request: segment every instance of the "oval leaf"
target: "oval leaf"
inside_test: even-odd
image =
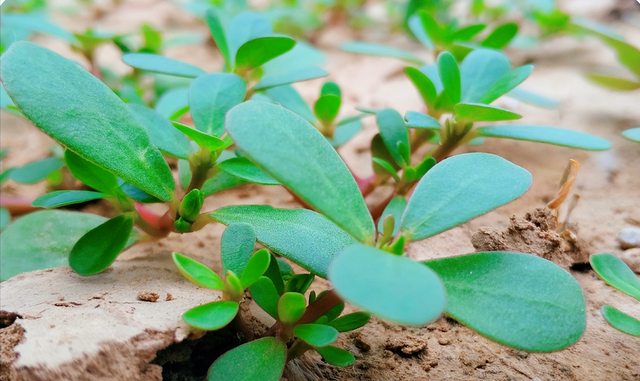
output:
[[[348,42],[340,45],[340,49],[348,52],[371,55],[382,56],[396,58],[415,64],[420,65],[425,64],[422,60],[410,52],[381,45],[362,42]]]
[[[178,253],[174,252],[172,256],[174,263],[182,275],[196,285],[221,291],[225,291],[225,285],[221,278],[214,272],[202,263]]]
[[[406,67],[404,70],[406,74],[413,83],[419,92],[428,109],[432,109],[436,103],[438,94],[436,90],[435,86],[431,80],[424,73],[417,69],[412,67]]]
[[[159,149],[164,152],[175,157],[183,159],[187,159],[191,152],[191,146],[185,136],[173,127],[170,120],[158,112],[143,105],[135,104],[129,104],[127,105],[133,113],[140,124],[148,133],[152,143]]]
[[[105,85],[78,65],[49,50],[28,42],[19,42],[12,45],[2,57],[1,74],[3,85],[21,111],[42,130],[85,159],[110,171],[128,182],[165,201],[171,200],[175,185],[169,168],[161,154],[151,143],[145,130],[140,126],[124,103]]]
[[[628,129],[622,132],[622,135],[626,138],[632,141],[640,143],[640,127],[636,128]]]
[[[218,169],[236,177],[243,179],[250,182],[266,185],[280,185],[280,183],[245,157],[238,157],[223,161],[218,165]]]
[[[533,65],[524,65],[508,72],[491,85],[478,101],[480,103],[489,104],[501,96],[508,93],[515,88],[527,78],[533,70]]]
[[[261,249],[254,253],[251,257],[247,263],[245,268],[241,275],[241,283],[243,288],[246,289],[258,280],[265,272],[269,266],[271,258],[271,254],[265,249]]]
[[[314,349],[329,363],[333,365],[342,367],[353,364],[355,361],[355,357],[349,352],[342,349],[331,346],[328,346]]]
[[[441,277],[447,293],[447,302],[446,313],[462,323],[497,342],[513,347],[529,351],[549,352],[562,349],[574,343],[581,337],[586,325],[586,310],[584,297],[579,284],[571,275],[551,262],[533,255],[519,253],[497,252],[486,252],[429,261],[424,263]]]
[[[373,221],[356,183],[348,168],[328,141],[307,121],[283,107],[269,103],[257,101],[247,101],[233,108],[227,115],[227,128],[236,145],[245,153],[247,157],[275,179],[293,191],[310,205],[325,215],[362,242],[372,242],[375,231]]]
[[[227,42],[227,38],[219,18],[217,16],[215,8],[211,7],[206,11],[205,19],[210,30],[212,37],[215,42],[218,49],[224,58],[226,71],[230,69],[233,64],[231,60],[229,49]]]
[[[428,115],[413,111],[408,111],[405,116],[407,127],[414,128],[420,128],[440,130],[441,128],[440,122],[436,119]]]
[[[328,323],[328,325],[332,326],[339,332],[345,332],[357,329],[363,326],[369,322],[370,318],[370,314],[363,312],[355,312],[357,313],[348,314]]]
[[[205,304],[191,309],[184,313],[183,320],[190,325],[203,330],[216,330],[224,327],[230,323],[235,317],[238,311],[239,307],[238,303],[231,301],[218,301],[211,303]]]
[[[329,270],[329,279],[337,292],[343,299],[378,316],[401,324],[416,325],[423,325],[437,318],[444,310],[445,296],[442,284],[435,273],[406,257],[393,255],[374,248],[360,245],[353,245],[342,251],[333,262]]]
[[[439,74],[444,88],[449,98],[454,105],[461,101],[461,73],[456,60],[450,52],[443,52],[438,57],[437,61]]]
[[[133,227],[133,221],[131,217],[124,215],[120,215],[109,220],[89,231],[78,240],[73,247],[69,255],[69,264],[74,271],[81,275],[92,275],[100,272],[107,268],[116,258],[121,251],[125,248]]]
[[[212,381],[278,381],[284,369],[287,353],[287,346],[281,340],[271,337],[266,337],[239,346],[225,353],[217,359],[209,369],[207,380]]]
[[[70,150],[65,150],[64,159],[67,167],[73,175],[76,178],[88,186],[104,193],[112,195],[119,192],[118,189],[119,188],[117,179],[115,175],[88,161],[79,156]]]
[[[590,256],[590,262],[595,272],[609,285],[639,300],[640,300],[640,281],[633,271],[621,260],[611,254],[603,253]]]
[[[494,121],[520,119],[523,116],[505,109],[480,103],[459,103],[454,106],[454,113],[457,120],[463,123],[466,123],[482,121]]]
[[[604,318],[615,328],[623,332],[636,336],[640,336],[640,321],[610,306],[606,305],[602,307],[601,312]]]
[[[437,164],[425,174],[418,184],[406,208],[401,225],[402,234],[409,240],[420,240],[442,232],[505,204],[522,195],[529,187],[532,181],[529,172],[495,155],[482,153],[470,153],[454,156]]]
[[[301,68],[287,73],[265,74],[258,83],[253,88],[255,91],[264,90],[279,86],[286,85],[293,83],[305,81],[322,77],[328,75],[327,71],[318,67],[309,67],[305,68]]]
[[[285,292],[280,298],[278,304],[278,317],[281,322],[285,324],[293,324],[300,319],[306,310],[306,300],[303,294],[295,292]]]
[[[323,124],[327,125],[331,125],[336,117],[339,111],[341,104],[341,98],[339,95],[327,94],[328,95],[323,95],[315,102],[314,109],[315,113],[318,118]]]
[[[103,193],[90,191],[55,191],[37,198],[37,199],[33,201],[32,206],[46,208],[53,208],[95,200],[107,197],[107,195]]]
[[[205,71],[195,66],[157,54],[145,53],[127,53],[122,56],[122,60],[127,64],[133,67],[144,70],[168,75],[191,78],[195,78],[207,73]]]
[[[256,38],[248,41],[241,45],[237,51],[235,60],[236,70],[250,70],[260,66],[269,61],[291,50],[296,43],[292,38],[285,36],[266,36]]]
[[[477,49],[467,55],[461,65],[460,72],[462,87],[462,96],[461,100],[464,102],[478,102],[482,97],[492,86],[497,81],[509,72],[510,68],[510,63],[508,58],[503,54],[495,50],[483,49]]]
[[[498,126],[487,126],[476,129],[477,133],[481,136],[487,137],[504,138],[523,140],[545,143],[561,146],[588,150],[599,151],[611,149],[611,144],[606,140],[592,135],[577,131],[547,126],[527,125],[500,125]]]
[[[321,324],[304,324],[294,327],[294,334],[307,343],[315,347],[323,347],[328,345],[335,341],[338,337],[338,331],[334,328],[330,326]]]
[[[231,67],[235,67],[235,58],[240,47],[245,43],[250,40],[261,37],[271,35],[272,33],[271,23],[266,17],[259,13],[253,12],[241,12],[230,20],[226,29],[226,36],[231,62]]]
[[[212,152],[221,149],[225,148],[228,144],[223,140],[216,137],[200,131],[178,122],[172,121],[173,126],[190,138],[199,146]]]
[[[234,106],[240,103],[244,100],[246,93],[246,84],[241,78],[234,74],[224,73],[214,73],[201,76],[193,81],[189,89],[189,103],[192,117],[197,129],[209,135],[222,136],[225,132],[224,121],[226,113]]]
[[[229,225],[222,235],[221,242],[221,255],[223,266],[225,273],[230,270],[237,274],[242,274],[252,255],[255,246],[256,236],[252,226],[245,223],[234,223],[227,224]]]
[[[380,132],[380,134],[388,150],[393,157],[397,164],[403,167],[410,164],[409,159],[408,151],[402,152],[399,147],[403,144],[405,148],[410,146],[409,139],[408,130],[402,117],[396,110],[390,109],[385,109],[376,113],[376,119]]]
[[[502,49],[507,46],[510,41],[515,37],[518,31],[518,24],[513,22],[509,22],[501,25],[496,28],[481,42],[481,46],[488,48],[495,49]]]
[[[64,166],[63,160],[55,157],[51,157],[45,159],[32,162],[22,167],[12,168],[10,174],[10,178],[18,183],[27,184],[32,184],[44,180],[52,173],[58,170]]]
[[[278,319],[278,309],[279,295],[273,282],[268,278],[263,276],[250,286],[251,295],[257,304],[266,312],[275,319]]]

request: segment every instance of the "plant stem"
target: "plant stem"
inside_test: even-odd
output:
[[[304,353],[312,348],[311,346],[302,340],[298,338],[289,349],[287,355],[287,362],[296,358],[298,358],[304,354]]]

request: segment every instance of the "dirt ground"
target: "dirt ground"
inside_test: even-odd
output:
[[[525,195],[513,202],[450,231],[408,247],[408,255],[417,260],[472,252],[471,236],[481,227],[507,229],[512,215],[520,218],[533,209],[544,206],[556,193],[559,180],[569,159],[579,160],[581,168],[573,190],[580,195],[580,200],[571,217],[570,229],[578,236],[583,252],[590,254],[605,252],[622,255],[616,235],[625,227],[640,226],[640,145],[623,139],[619,134],[625,129],[640,126],[640,98],[637,93],[612,92],[589,83],[583,75],[589,68],[608,67],[623,71],[612,52],[596,40],[559,37],[544,42],[533,49],[507,51],[515,66],[529,61],[535,64],[535,71],[522,87],[559,100],[558,109],[543,109],[502,98],[497,104],[523,114],[522,123],[556,126],[590,133],[608,139],[614,148],[606,152],[595,153],[528,142],[490,139],[483,145],[464,148],[455,153],[479,151],[497,154],[526,169],[533,174],[533,185]],[[341,335],[338,345],[356,355],[356,364],[345,368],[337,368],[324,363],[318,355],[310,355],[289,365],[285,377],[289,380],[541,380],[640,380],[640,339],[621,333],[607,324],[599,312],[604,303],[640,318],[640,302],[605,285],[587,265],[570,271],[583,288],[587,303],[587,330],[580,341],[566,350],[545,354],[519,351],[494,343],[451,319],[443,318],[425,327],[417,328],[399,326],[376,319],[359,330]],[[346,27],[334,27],[325,31],[318,40],[318,47],[327,54],[328,79],[337,82],[343,90],[343,116],[353,115],[355,106],[396,108],[400,113],[423,109],[418,94],[402,73],[403,63],[395,59],[355,55],[339,51],[338,44],[356,38]],[[207,33],[200,23],[167,0],[123,1],[119,6],[101,5],[105,12],[87,11],[71,24],[69,16],[58,16],[58,21],[76,32],[91,24],[116,32],[132,31],[143,21],[165,30],[186,29]],[[150,256],[167,256],[173,251],[180,251],[220,270],[219,243],[222,226],[211,225],[197,233],[186,235],[173,234],[159,242],[137,245],[121,256],[121,260]],[[1,147],[10,147],[12,152],[2,161],[5,166],[14,166],[46,157],[52,141],[25,120],[2,113]],[[287,192],[276,186],[247,185],[211,196],[205,203],[205,211],[232,204],[268,204],[289,209],[298,205]],[[640,47],[640,30],[627,22],[612,20],[609,16],[614,3],[568,1],[565,6],[605,23]],[[375,130],[372,118],[367,118],[363,132],[339,151],[349,165],[361,177],[372,173],[368,147]],[[211,46],[188,46],[169,49],[168,55],[197,65],[207,70],[217,70],[222,60]],[[33,198],[45,192],[45,185],[21,186],[10,181],[1,188],[3,197],[14,196]],[[127,70],[113,47],[99,50],[99,61],[118,70]],[[392,36],[381,42],[414,51],[428,59],[428,53],[402,36]],[[295,85],[310,103],[318,94],[324,78]],[[39,36],[37,41],[69,57],[77,57],[62,42]],[[369,203],[384,196],[384,189],[370,196]],[[105,210],[98,204],[87,207],[89,211]],[[328,284],[321,280],[313,287],[320,289]]]

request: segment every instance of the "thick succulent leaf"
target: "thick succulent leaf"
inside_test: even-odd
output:
[[[590,256],[590,262],[594,270],[607,284],[635,298],[640,301],[640,279],[623,261],[611,254],[603,253]]]
[[[323,77],[329,74],[326,70],[316,67],[309,67],[303,68],[291,72],[274,74],[265,74],[258,83],[253,88],[255,91],[264,90],[279,86],[287,85],[293,83],[305,81],[322,77]]]
[[[406,74],[412,82],[419,92],[423,100],[428,108],[431,109],[435,106],[437,99],[438,94],[436,90],[435,86],[431,80],[421,71],[413,67],[406,67],[404,70]]]
[[[422,66],[418,69],[423,73],[430,79],[434,86],[437,94],[440,94],[444,88],[440,77],[437,64],[430,64]]]
[[[518,31],[518,24],[511,22],[502,24],[495,29],[481,42],[481,46],[488,48],[500,50],[507,46],[510,41],[515,37]]]
[[[330,326],[321,324],[304,324],[294,327],[294,334],[307,343],[315,347],[323,347],[328,345],[335,341],[338,337],[338,331],[334,328]]]
[[[465,123],[484,121],[495,121],[519,119],[523,117],[521,115],[505,109],[481,103],[459,103],[454,106],[454,113],[457,121]]]
[[[218,290],[225,291],[225,285],[222,279],[218,275],[205,265],[191,258],[185,256],[179,253],[174,252],[172,256],[174,263],[182,275],[191,282],[199,286]]]
[[[268,185],[279,185],[280,183],[245,157],[238,157],[222,161],[218,166],[219,169],[229,174],[253,183]]]
[[[640,88],[640,82],[623,78],[613,76],[603,75],[594,73],[590,73],[586,75],[588,79],[598,84],[609,88],[614,90],[627,91],[631,91]]]
[[[551,109],[555,109],[559,106],[559,102],[555,100],[541,95],[536,93],[518,88],[512,90],[506,95],[514,99],[519,100],[525,103],[540,107]]]
[[[346,118],[341,120],[334,131],[333,139],[329,139],[329,141],[333,147],[338,147],[344,144],[356,135],[362,128],[362,123],[361,119],[363,115],[363,114],[353,117]]]
[[[266,312],[275,319],[278,319],[278,304],[280,296],[273,282],[270,278],[263,276],[258,279],[255,283],[250,286],[251,295],[257,304]]]
[[[237,274],[242,274],[253,253],[255,247],[256,237],[254,230],[251,225],[244,223],[231,223],[223,234],[221,240],[221,255],[223,266],[225,273],[230,270]]]
[[[72,190],[70,191],[55,191],[39,197],[33,201],[32,206],[46,208],[53,208],[95,200],[105,198],[109,196],[103,193],[90,191],[78,191]]]
[[[586,326],[586,310],[584,297],[579,284],[570,274],[551,262],[533,255],[519,253],[499,252],[485,252],[434,260],[425,262],[427,266],[436,272],[444,284],[447,296],[446,313],[455,319],[497,342],[520,349],[531,351],[549,352],[562,349],[576,342],[581,336]]]
[[[178,60],[172,59],[161,55],[149,53],[127,53],[122,56],[122,60],[127,64],[133,67],[143,70],[169,75],[190,78],[196,78],[206,73],[205,71],[197,67]]]
[[[495,50],[483,49],[477,49],[467,55],[461,65],[460,69],[460,73],[462,85],[462,95],[461,100],[464,102],[478,102],[482,97],[492,86],[496,82],[509,72],[510,68],[510,63],[508,58],[503,54]]]
[[[553,127],[548,126],[526,125],[501,125],[497,126],[487,126],[476,129],[477,133],[481,136],[487,137],[504,138],[523,140],[545,143],[561,146],[597,151],[607,150],[611,148],[611,144],[607,141],[601,138],[581,132]]]
[[[329,279],[337,292],[344,300],[378,316],[401,324],[416,325],[423,325],[435,319],[443,312],[445,304],[445,296],[443,287],[437,275],[426,267],[403,256],[397,256],[372,247],[360,245],[353,245],[342,251],[336,258],[329,269]]]
[[[216,13],[214,8],[209,8],[206,13],[205,18],[213,39],[215,42],[217,47],[224,59],[225,63],[225,68],[229,71],[233,64],[229,50],[226,35],[221,22]]]
[[[189,89],[189,103],[192,117],[197,129],[210,135],[214,135],[219,137],[223,135],[225,131],[224,124],[224,119],[227,112],[234,106],[240,103],[244,100],[246,93],[246,84],[240,77],[234,74],[224,73],[214,73],[201,76],[193,81]]]
[[[376,44],[361,42],[348,42],[340,45],[340,49],[344,50],[348,52],[370,55],[381,56],[396,58],[415,64],[420,65],[424,64],[424,61],[410,52],[398,49]]]
[[[175,129],[172,125],[169,119],[158,112],[142,105],[136,104],[128,104],[128,106],[140,124],[147,132],[153,144],[162,151],[177,158],[186,159],[191,152],[191,148],[189,142],[184,135]]]
[[[461,101],[461,73],[455,58],[450,52],[443,52],[438,57],[437,64],[440,77],[444,88],[449,98],[453,104],[455,104]]]
[[[407,20],[407,25],[416,38],[429,50],[433,49],[433,43],[426,32],[422,24],[420,17],[416,13]]]
[[[184,313],[183,320],[190,325],[203,330],[216,330],[224,327],[230,323],[235,317],[238,311],[239,307],[238,303],[234,301],[218,301],[199,306],[191,309]]]
[[[525,65],[512,70],[511,70],[505,74],[490,86],[477,102],[488,104],[492,102],[501,96],[508,93],[525,80],[530,75],[533,70],[533,65]]]
[[[326,62],[326,57],[323,52],[311,45],[302,41],[297,41],[293,49],[278,57],[262,65],[265,75],[269,75],[284,74],[298,71],[302,69],[323,66]]]
[[[640,127],[636,127],[638,128],[634,128],[628,129],[622,132],[622,136],[632,141],[634,141],[640,143]]]
[[[410,164],[410,160],[408,148],[410,145],[408,131],[403,118],[396,110],[390,109],[385,109],[380,111],[376,115],[376,119],[380,132],[380,134],[388,150],[393,157],[396,163],[403,167]]]
[[[273,87],[264,92],[271,100],[294,112],[313,124],[317,122],[317,118],[316,117],[300,94],[291,85],[285,85],[283,86]]]
[[[188,88],[177,88],[168,91],[163,94],[162,95],[155,105],[155,110],[171,120],[174,120],[188,111],[189,107],[188,98]]]
[[[217,359],[209,369],[207,381],[278,381],[282,375],[287,355],[287,345],[280,340],[272,337],[266,337],[243,344],[225,353]]]
[[[119,185],[119,192],[123,193],[134,200],[143,203],[162,203],[163,201],[159,199],[128,183],[124,182],[124,180],[118,178],[117,181]]]
[[[224,224],[229,225],[239,223],[247,223],[253,227],[258,241],[280,254],[292,260],[308,270],[325,278],[330,263],[334,256],[345,247],[354,244],[356,240],[325,217],[312,211],[303,209],[288,210],[284,209],[276,209],[269,206],[230,206],[219,209],[210,214],[214,219]]]
[[[74,271],[81,275],[92,275],[100,272],[110,266],[126,245],[133,228],[133,221],[131,217],[126,215],[120,215],[109,220],[92,229],[82,236],[75,244],[69,254],[69,264]]]
[[[301,318],[306,310],[306,301],[305,297],[302,293],[294,292],[285,292],[280,298],[278,304],[278,320],[285,324],[293,324]]]
[[[231,144],[224,140],[217,137],[198,130],[191,127],[175,121],[172,121],[173,126],[185,135],[192,139],[197,145],[210,151],[216,151],[230,145]]]
[[[399,229],[402,216],[406,207],[407,203],[406,199],[402,196],[394,196],[391,200],[387,205],[384,210],[378,222],[378,232],[382,233],[384,229],[384,221],[386,217],[390,215],[394,217],[395,223],[393,233],[393,237],[397,234]]]
[[[242,286],[245,289],[249,287],[253,284],[265,273],[269,266],[271,259],[271,254],[265,249],[261,249],[252,255],[246,265],[242,273],[240,278]]]
[[[325,346],[327,347],[315,348],[315,349],[327,362],[333,365],[342,367],[353,364],[355,361],[354,355],[349,352],[339,348],[331,346]]]
[[[44,180],[52,173],[58,170],[64,166],[64,161],[59,158],[52,157],[32,162],[22,167],[13,167],[9,177],[18,183],[27,184],[32,184]]]
[[[486,28],[486,24],[474,24],[459,29],[452,33],[451,38],[454,41],[468,41],[470,40]]]
[[[233,108],[227,115],[226,127],[237,147],[245,153],[247,157],[275,179],[294,192],[310,205],[325,215],[362,242],[372,241],[375,231],[371,217],[355,181],[349,170],[329,142],[307,121],[290,111],[278,105],[257,101],[247,101]]]
[[[442,232],[496,208],[513,200],[523,194],[530,186],[532,179],[530,174],[524,169],[496,155],[481,153],[468,153],[452,157],[437,164],[425,174],[416,187],[404,213],[401,225],[402,234],[409,240],[420,240]]]
[[[205,197],[210,195],[224,190],[233,188],[242,184],[246,183],[246,180],[237,177],[229,174],[225,172],[220,172],[215,176],[205,182],[201,190]]]
[[[405,116],[407,127],[414,128],[422,128],[440,130],[441,128],[440,122],[436,119],[428,115],[421,113],[413,111],[408,111]]]
[[[229,52],[229,55],[232,61],[230,67],[236,67],[235,59],[238,51],[241,46],[248,41],[257,38],[267,36],[272,34],[272,29],[269,20],[259,13],[251,12],[242,12],[231,19],[228,24],[226,30],[226,35]]]
[[[617,309],[607,305],[604,305],[601,310],[602,315],[607,321],[610,324],[615,328],[623,332],[636,336],[640,336],[640,320],[634,318],[622,312]]]
[[[321,96],[316,102],[314,106],[314,111],[319,120],[326,125],[331,125],[338,114],[341,104],[341,97],[338,95],[330,94],[326,94]]]
[[[285,53],[293,48],[296,42],[292,38],[285,36],[265,36],[249,40],[240,46],[236,54],[235,65],[237,70],[248,70],[256,68],[277,57]]]
[[[264,277],[269,278],[272,282],[278,294],[280,295],[284,292],[285,286],[284,279],[283,275],[290,271],[289,278],[293,275],[293,271],[290,267],[284,260],[283,258],[278,258],[272,254],[269,266],[264,273]]]
[[[349,314],[336,319],[336,320],[329,322],[328,325],[332,326],[339,332],[345,332],[349,331],[354,330],[363,326],[369,322],[370,318],[370,314],[363,312],[354,312],[356,313]]]
[[[151,194],[165,201],[171,200],[175,187],[172,175],[161,153],[152,145],[146,132],[137,122],[125,104],[105,85],[78,65],[49,50],[28,42],[20,42],[12,45],[2,57],[1,74],[3,85],[21,111],[40,128],[59,142],[89,161],[106,169]]]

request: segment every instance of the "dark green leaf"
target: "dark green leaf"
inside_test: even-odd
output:
[[[269,20],[259,13],[251,12],[242,12],[231,19],[226,28],[226,36],[230,57],[232,61],[230,67],[236,67],[235,59],[238,51],[241,46],[248,41],[257,38],[267,36],[272,34],[272,29]]]
[[[393,255],[374,248],[360,245],[353,245],[343,250],[332,263],[329,272],[329,279],[337,292],[344,300],[378,316],[401,324],[416,325],[423,325],[437,318],[444,311],[445,299],[444,290],[440,281],[434,272],[406,257]]]
[[[90,191],[75,191],[55,191],[39,197],[33,201],[32,206],[46,208],[55,208],[68,205],[90,201],[107,197],[107,194]]]
[[[134,104],[128,104],[129,109],[131,110],[141,126],[145,128],[153,144],[162,151],[178,158],[185,159],[191,154],[191,148],[189,142],[184,135],[175,129],[172,125],[169,119],[158,112],[142,105]]]
[[[518,197],[528,189],[531,183],[531,176],[526,170],[492,154],[478,153],[469,153],[454,156],[435,165],[419,182],[406,208],[401,225],[402,234],[409,240],[420,240],[442,232],[496,208]]]
[[[507,46],[510,41],[515,37],[518,31],[518,24],[513,22],[509,22],[499,26],[490,33],[480,44],[484,47],[494,49],[502,49]]]
[[[331,346],[327,346],[320,348],[315,348],[316,351],[321,354],[324,359],[329,363],[336,366],[345,366],[353,364],[355,362],[355,358],[350,352]]]
[[[269,266],[271,258],[271,254],[265,249],[261,249],[252,255],[246,265],[241,275],[241,283],[243,288],[245,289],[249,287],[259,279],[266,271]]]
[[[559,104],[558,102],[554,100],[535,93],[518,88],[514,88],[516,89],[511,90],[507,95],[512,98],[519,100],[525,103],[540,107],[552,109],[557,108]]]
[[[205,196],[205,197],[214,193],[228,189],[233,188],[239,185],[246,183],[246,180],[237,177],[224,172],[221,172],[212,178],[206,181],[201,190]]]
[[[105,222],[89,231],[80,238],[75,244],[69,254],[69,264],[74,271],[81,275],[92,275],[101,272],[111,265],[111,264],[125,247],[133,228],[133,221],[131,217],[124,215],[120,215]]]
[[[313,274],[298,274],[290,277],[285,287],[285,292],[290,292],[304,294],[308,289],[312,283],[315,277]]]
[[[478,101],[480,103],[489,104],[501,96],[506,94],[515,88],[529,76],[533,70],[533,65],[525,65],[509,71],[491,85]]]
[[[293,191],[309,204],[324,214],[362,242],[372,241],[375,233],[373,222],[356,183],[348,169],[335,150],[315,128],[302,118],[281,106],[259,101],[247,101],[233,108],[227,115],[226,127],[237,146],[247,157],[275,179]]]
[[[423,60],[422,60],[410,52],[381,45],[362,42],[348,42],[340,45],[340,49],[344,50],[348,52],[363,54],[396,58],[415,64],[420,65],[424,64]]]
[[[422,23],[424,29],[426,33],[433,42],[437,45],[447,45],[448,42],[450,42],[450,30],[444,26],[440,26],[432,15],[426,11],[419,11],[418,14]]]
[[[256,68],[273,59],[283,54],[292,49],[296,42],[292,38],[285,36],[265,36],[249,40],[240,46],[237,52],[235,62],[236,70],[248,70]]]
[[[380,132],[380,134],[388,150],[398,165],[404,167],[410,164],[410,157],[408,150],[403,152],[400,148],[401,146],[408,147],[410,146],[408,131],[403,118],[396,110],[390,109],[385,109],[376,113],[376,119]]]
[[[462,28],[457,30],[451,36],[452,41],[469,41],[475,36],[486,28],[486,24],[474,24]]]
[[[276,338],[270,337],[265,337],[239,346],[225,353],[216,360],[210,368],[207,377],[207,381],[278,381],[283,371],[287,354],[287,346],[283,342]]]
[[[454,113],[457,121],[464,123],[483,121],[494,121],[520,119],[523,116],[505,109],[481,103],[459,103],[454,106]]]
[[[280,183],[245,157],[238,157],[222,161],[218,166],[219,169],[229,174],[253,183],[268,185],[279,185]]]
[[[257,304],[266,312],[275,319],[278,319],[278,304],[280,295],[279,294],[271,279],[263,276],[250,286],[251,295]]]
[[[218,290],[225,291],[225,285],[222,279],[218,275],[205,265],[195,260],[178,253],[174,252],[172,256],[174,263],[182,275],[191,282],[199,286]]]
[[[70,150],[65,150],[64,157],[67,167],[76,178],[88,186],[103,193],[110,194],[114,194],[118,188],[118,184],[116,176],[109,172],[87,161]]]
[[[178,122],[172,121],[173,126],[190,138],[197,144],[202,148],[204,148],[210,151],[216,151],[224,148],[230,144],[224,140],[219,138],[200,131]]]
[[[278,316],[280,321],[285,324],[293,324],[300,319],[306,310],[306,300],[304,295],[296,292],[285,292],[280,298],[278,304]]]
[[[163,201],[126,182],[123,180],[118,178],[117,180],[119,185],[119,191],[123,193],[127,196],[139,202],[144,203],[162,203]]]
[[[460,102],[461,98],[461,73],[456,60],[450,52],[443,52],[438,57],[437,63],[440,77],[444,88],[449,98],[453,104]]]
[[[163,94],[157,102],[154,109],[171,120],[174,120],[189,110],[188,95],[188,88],[178,88],[167,91]]]
[[[408,111],[405,116],[407,127],[414,128],[422,128],[440,130],[441,128],[440,122],[436,119],[428,115],[413,111]]]
[[[336,95],[329,94],[327,95],[323,95],[315,102],[314,109],[315,113],[318,118],[323,124],[327,125],[331,125],[336,117],[339,111],[341,104],[341,100],[340,96]]]
[[[462,85],[462,95],[461,100],[464,102],[478,102],[487,91],[499,80],[509,72],[510,68],[510,63],[508,58],[503,54],[497,51],[486,49],[477,49],[467,55],[462,63],[460,69],[460,73]]]
[[[170,170],[161,154],[151,143],[146,132],[137,122],[124,103],[105,85],[78,65],[46,49],[28,42],[20,42],[12,45],[2,58],[2,83],[18,107],[41,129],[67,147],[89,161],[108,170],[149,193],[165,201],[171,200],[175,187]]]
[[[323,347],[328,345],[335,341],[338,337],[338,331],[334,328],[330,326],[321,324],[303,324],[295,327],[293,333],[304,341],[314,347]]]
[[[428,109],[433,109],[435,105],[437,98],[438,94],[435,87],[433,83],[424,73],[417,69],[413,67],[406,67],[404,70],[406,74],[412,82],[419,92]]]
[[[499,252],[485,252],[429,261],[424,263],[437,273],[444,283],[447,295],[446,313],[462,323],[497,342],[523,350],[548,352],[562,349],[576,342],[584,331],[586,324],[585,300],[579,284],[571,275],[551,262],[533,255],[517,253]]]
[[[320,96],[329,95],[334,95],[340,97],[341,97],[341,91],[338,85],[334,82],[329,81],[324,83],[321,89],[321,91]]]
[[[215,42],[217,47],[224,59],[225,63],[225,67],[229,72],[233,65],[233,62],[230,54],[226,36],[220,20],[217,15],[213,8],[209,8],[206,13],[205,19],[210,30],[212,37]]]
[[[608,305],[604,305],[601,310],[603,317],[615,328],[623,332],[636,336],[640,336],[640,321]]]
[[[223,135],[225,131],[224,124],[225,115],[232,107],[240,103],[244,100],[246,92],[246,84],[241,78],[234,74],[222,73],[214,73],[201,76],[193,81],[189,90],[189,101],[192,117],[197,129],[209,135],[213,135],[219,137]]]
[[[276,289],[278,294],[284,293],[284,288],[285,286],[282,271],[280,267],[280,263],[284,261],[280,257],[280,262],[272,253],[269,266],[265,272],[264,276],[270,279],[273,283]]]
[[[593,73],[590,73],[586,75],[588,79],[598,84],[609,88],[614,90],[627,91],[631,91],[640,88],[640,82],[623,78]]]
[[[335,320],[343,311],[345,307],[344,303],[339,303],[334,307],[327,312],[321,317],[325,318],[328,322],[331,322]],[[320,294],[321,297],[324,293],[324,292]]]
[[[407,203],[406,199],[402,196],[394,196],[391,200],[387,205],[384,210],[378,222],[378,232],[382,233],[384,229],[383,226],[385,218],[390,215],[394,217],[395,223],[393,234],[394,237],[398,232],[403,213],[406,207]]]
[[[10,178],[18,183],[31,184],[44,180],[52,173],[58,170],[64,166],[64,161],[55,157],[52,157],[41,160],[32,162],[22,167],[15,167],[10,174]]]
[[[256,238],[255,232],[251,225],[242,222],[238,223],[229,223],[227,228],[224,232],[221,239],[221,255],[224,271],[226,272],[230,270],[237,274],[242,274],[252,255],[255,246]]]
[[[606,150],[611,148],[611,144],[607,141],[601,138],[581,132],[553,127],[532,125],[500,125],[481,127],[475,130],[480,136],[532,141],[588,150],[599,151]]]
[[[265,74],[258,83],[253,88],[255,91],[264,90],[279,86],[287,85],[293,83],[323,77],[329,74],[326,70],[316,67],[308,67],[306,68],[302,68],[291,72],[274,74]]]
[[[206,73],[205,71],[195,66],[173,59],[160,55],[148,53],[127,53],[122,56],[122,60],[127,64],[133,67],[143,70],[170,75],[189,78],[196,78]]]
[[[640,143],[640,127],[636,128],[628,129],[622,132],[622,135],[626,138],[632,141],[634,141]]]
[[[370,314],[365,312],[355,312],[357,313],[348,314],[328,323],[329,325],[333,327],[339,332],[345,332],[357,329],[363,326],[369,322],[370,318]]]
[[[235,317],[238,311],[239,307],[238,303],[233,301],[218,301],[198,306],[191,309],[184,313],[183,320],[190,325],[203,330],[216,330],[224,327],[230,323]]]
[[[639,300],[640,300],[640,281],[633,271],[621,260],[613,255],[606,253],[592,255],[590,258],[590,262],[594,270],[607,284]]]

